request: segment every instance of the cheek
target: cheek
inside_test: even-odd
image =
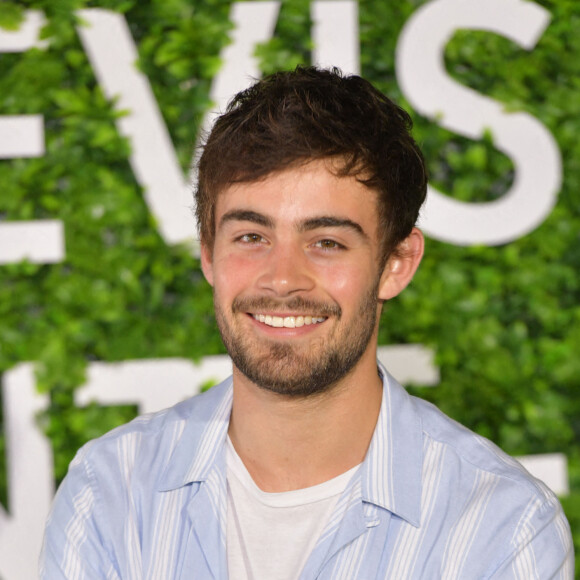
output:
[[[338,265],[326,267],[320,274],[325,281],[326,290],[330,294],[340,303],[344,304],[355,301],[358,301],[358,297],[366,292],[373,281],[373,277],[375,274],[358,264],[352,265]]]
[[[215,259],[213,269],[214,285],[220,292],[220,294],[237,294],[239,290],[243,289],[252,285],[258,274],[259,269],[257,261],[233,253],[223,255]]]

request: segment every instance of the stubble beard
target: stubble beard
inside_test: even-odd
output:
[[[259,387],[278,394],[296,398],[307,397],[327,392],[353,369],[366,351],[374,332],[377,319],[377,299],[378,281],[360,301],[359,308],[352,321],[345,326],[341,325],[342,311],[338,304],[328,304],[310,301],[298,297],[283,301],[260,297],[235,299],[231,308],[233,324],[228,321],[214,294],[214,304],[218,327],[225,346],[236,368],[251,381]],[[279,341],[248,336],[236,323],[236,316],[246,316],[246,312],[273,311],[287,311],[310,312],[330,318],[321,324],[337,324],[331,333],[297,345],[292,344],[291,340]]]

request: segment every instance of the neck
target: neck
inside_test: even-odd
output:
[[[255,482],[262,490],[272,492],[288,491],[316,485],[337,476],[362,462],[368,449],[380,411],[382,396],[382,383],[377,373],[376,362],[373,351],[371,356],[364,356],[350,373],[325,393],[302,398],[294,398],[280,395],[258,387],[234,368],[234,397],[229,434],[235,448]]]

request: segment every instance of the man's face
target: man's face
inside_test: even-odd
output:
[[[216,232],[213,250],[203,248],[202,265],[209,282],[213,285],[216,316],[222,339],[237,369],[258,386],[285,395],[304,396],[325,391],[352,370],[362,358],[375,364],[376,334],[380,305],[377,296],[381,281],[377,202],[374,194],[353,177],[336,177],[329,169],[329,161],[317,161],[275,173],[258,182],[233,184],[218,196],[215,213]]]

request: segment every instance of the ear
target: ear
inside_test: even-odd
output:
[[[411,281],[419,265],[423,255],[424,247],[424,237],[419,229],[414,228],[409,236],[399,244],[391,254],[386,265],[381,277],[379,288],[378,299],[387,300],[392,298],[399,294]]]
[[[213,256],[212,251],[206,244],[202,242],[201,245],[201,251],[200,255],[201,261],[201,267],[204,275],[209,284],[213,287]]]

